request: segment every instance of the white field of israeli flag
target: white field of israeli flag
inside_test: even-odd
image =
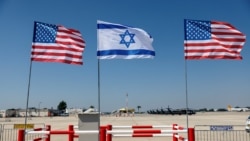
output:
[[[154,58],[155,54],[155,53],[154,49],[152,45],[153,39],[147,32],[139,28],[136,28],[119,24],[111,23],[97,20],[97,38],[98,42],[97,53],[97,58],[100,59],[126,59],[147,58]]]

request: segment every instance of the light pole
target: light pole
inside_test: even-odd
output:
[[[38,115],[40,118],[40,104],[43,102],[39,102],[38,109]]]

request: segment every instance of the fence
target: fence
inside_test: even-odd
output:
[[[44,140],[49,141],[51,135],[59,134],[63,134],[68,135],[68,141],[73,141],[74,139],[79,137],[79,134],[95,134],[100,135],[100,141],[112,141],[112,138],[126,137],[130,138],[139,137],[172,137],[172,141],[182,141],[186,140],[191,141],[250,141],[250,134],[245,131],[244,125],[196,125],[195,128],[188,128],[188,130],[182,127],[180,127],[175,124],[171,126],[167,126],[161,125],[156,126],[146,125],[124,126],[113,126],[111,125],[101,126],[100,131],[96,130],[90,130],[78,131],[76,128],[75,130],[73,125],[70,125],[68,130],[55,131],[51,131],[50,128],[45,128],[48,130],[41,130],[43,128],[37,128],[33,130],[26,130],[26,139],[36,141],[41,141],[44,137]],[[16,141],[17,137],[17,133],[13,134],[12,133],[6,134],[6,129],[1,131],[0,138],[1,136],[1,141]],[[22,141],[25,134],[24,130],[19,130],[18,137],[18,141]],[[160,128],[172,128],[172,130],[162,129]],[[182,133],[188,133],[189,134],[182,135]],[[4,127],[1,124],[0,127]],[[154,129],[158,127],[160,129]],[[189,135],[186,138],[185,135]],[[11,135],[14,138],[10,138]],[[1,133],[5,132],[4,134]],[[42,131],[36,131],[40,130]]]
[[[198,141],[250,141],[250,134],[246,132],[244,126],[242,125],[196,125],[194,129],[195,129],[195,140]]]
[[[0,141],[16,141],[18,136],[18,130],[20,129],[24,129],[24,124],[3,124],[1,125],[0,126]],[[27,131],[32,130],[36,130],[36,131],[40,130],[44,130],[45,126],[45,124],[43,123],[39,123],[35,124],[27,124],[26,127]],[[41,135],[27,135],[27,139],[32,139],[41,137]]]

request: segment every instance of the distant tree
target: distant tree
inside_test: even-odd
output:
[[[61,111],[65,111],[67,107],[67,103],[66,102],[62,100],[59,104],[58,103],[57,109]]]
[[[214,109],[210,109],[207,111],[212,112],[214,111]]]
[[[89,107],[94,109],[95,107],[92,105]]]
[[[201,108],[203,109],[200,109],[197,111],[204,112],[208,111],[207,108]]]
[[[137,107],[138,111],[139,114],[139,109],[142,107],[138,105]]]
[[[220,108],[216,111],[227,111],[227,109],[221,108]]]

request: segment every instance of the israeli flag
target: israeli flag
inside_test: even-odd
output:
[[[147,32],[139,28],[136,28],[119,24],[112,23],[101,21],[97,21],[97,38],[98,42],[97,53],[97,58],[100,59],[126,59],[147,58],[154,58],[155,54],[155,53],[154,49],[152,45],[153,39]]]

